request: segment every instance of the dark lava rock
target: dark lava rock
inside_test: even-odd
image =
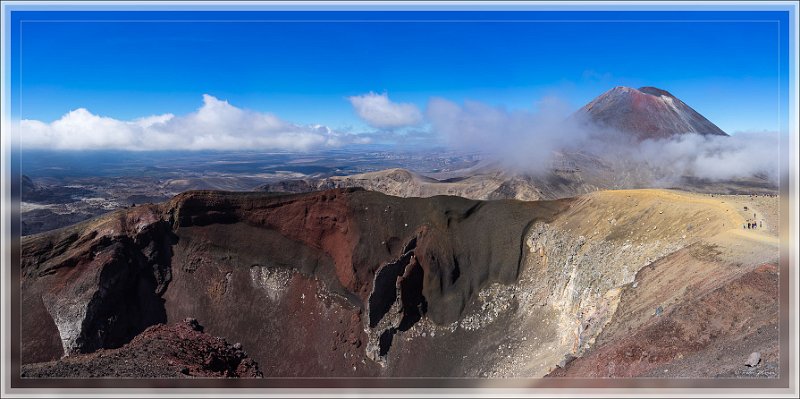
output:
[[[88,354],[68,356],[56,361],[23,365],[21,371],[21,378],[84,378],[97,377],[180,378],[189,375],[196,377],[258,378],[262,376],[257,363],[220,338],[200,332],[184,322],[169,326],[161,324],[148,328],[129,343],[117,349],[103,350]]]
[[[184,319],[184,323],[186,323],[192,330],[202,332],[203,328],[195,318],[188,317]],[[239,349],[241,348],[236,348]]]
[[[405,309],[400,327],[402,332],[424,317],[440,325],[457,321],[480,290],[493,283],[510,284],[519,279],[524,235],[532,223],[549,221],[568,207],[572,200],[528,202],[506,200],[478,201],[458,197],[400,198],[358,189],[338,189],[297,195],[203,191],[186,192],[165,203],[120,210],[58,231],[22,238],[23,364],[59,359],[65,353],[72,355],[120,347],[150,326],[191,315],[203,321],[206,332],[241,342],[269,375],[323,375],[332,361],[336,370],[356,375],[351,363],[366,364],[364,373],[370,375],[381,372],[374,364],[360,361],[370,340],[363,330],[372,313],[378,322],[386,312],[372,311],[371,304],[394,303],[397,296]],[[417,261],[410,269],[385,267],[410,250]],[[344,345],[330,350],[339,323]],[[375,286],[377,272],[386,268],[387,283]],[[326,312],[317,311],[315,295],[321,292]],[[201,327],[190,320],[181,325],[197,334]],[[447,373],[448,361],[438,358],[436,370]],[[405,274],[398,293],[397,278]],[[433,356],[431,350],[419,356]]]

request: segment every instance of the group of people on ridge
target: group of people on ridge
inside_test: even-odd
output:
[[[760,221],[756,222],[753,218],[752,222],[751,219],[747,219],[747,223],[743,225],[743,229],[754,229],[758,228],[763,227],[763,221]]]

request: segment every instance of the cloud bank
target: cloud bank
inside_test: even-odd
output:
[[[549,97],[537,103],[536,110],[512,111],[472,101],[466,101],[462,106],[447,100],[439,98],[431,99],[427,108],[426,115],[434,131],[450,146],[455,149],[484,153],[507,168],[525,172],[542,172],[551,166],[554,152],[572,148],[587,138],[588,131],[581,126],[576,120],[568,118],[569,110],[567,104],[555,98]]]
[[[550,171],[565,154],[579,152],[590,155],[601,163],[583,165],[584,173],[590,173],[605,167],[610,179],[630,184],[637,181],[643,185],[669,186],[686,177],[692,177],[717,181],[760,176],[777,185],[780,173],[779,159],[780,141],[776,132],[738,133],[731,136],[704,136],[696,134],[684,134],[665,139],[649,139],[639,142],[630,134],[601,128],[573,114],[565,102],[551,97],[538,102],[533,110],[511,111],[477,102],[468,101],[460,105],[444,99],[434,98],[428,104],[426,116],[434,132],[452,149],[483,153],[487,159],[513,171],[534,174]]]
[[[704,136],[696,134],[685,134],[668,139],[648,140],[639,143],[636,151],[632,153],[632,158],[659,171],[664,171],[667,176],[671,175],[675,178],[682,176],[693,176],[713,180],[726,180],[760,175],[777,185],[780,175],[779,155],[780,139],[777,132],[739,132],[729,137],[721,136]]]
[[[203,95],[203,104],[197,111],[181,116],[170,114],[156,115],[127,121],[96,115],[83,108],[77,109],[50,123],[33,120],[20,121],[22,147],[68,150],[102,149],[143,150],[239,150],[243,149],[305,151],[373,142],[420,147],[443,143],[452,150],[480,153],[505,169],[521,173],[546,173],[569,152],[579,152],[592,155],[600,164],[583,165],[586,171],[604,167],[620,179],[639,179],[656,186],[668,186],[687,176],[718,181],[759,176],[777,184],[780,173],[779,157],[780,141],[777,133],[737,133],[730,137],[686,134],[664,139],[650,139],[638,142],[629,134],[599,128],[577,117],[566,103],[554,97],[545,98],[528,110],[509,110],[474,101],[459,104],[442,98],[430,98],[424,114],[413,104],[393,103],[387,95],[371,93],[348,98],[358,115],[377,131],[355,134],[339,132],[322,125],[300,125],[285,121],[272,114],[241,109],[210,95]]]
[[[371,92],[363,95],[349,97],[348,99],[359,117],[372,127],[380,129],[391,129],[414,126],[420,124],[423,120],[422,114],[418,108],[413,104],[407,103],[396,103],[391,101],[386,93],[382,94],[378,94]]]
[[[38,148],[68,150],[103,149],[142,150],[230,150],[245,149],[307,151],[320,148],[338,146],[353,142],[364,142],[366,138],[341,133],[321,125],[299,125],[284,121],[274,115],[237,108],[227,102],[206,94],[203,98],[203,105],[195,112],[181,116],[170,114],[158,115],[127,121],[96,115],[83,108],[71,111],[50,124],[34,120],[20,120],[22,148]]]

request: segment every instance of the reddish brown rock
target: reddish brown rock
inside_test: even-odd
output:
[[[151,325],[183,319],[188,313],[202,320],[207,333],[241,342],[267,375],[300,376],[330,375],[331,367],[341,376],[379,376],[380,366],[368,360],[363,347],[371,340],[365,332],[369,298],[395,295],[396,275],[387,291],[373,287],[376,269],[402,255],[400,251],[414,240],[418,261],[400,287],[404,298],[427,305],[406,321],[405,329],[424,316],[439,324],[457,321],[469,301],[482,287],[495,282],[510,284],[518,278],[523,234],[533,220],[548,220],[569,205],[569,200],[534,203],[511,201],[480,202],[456,197],[399,198],[357,189],[342,189],[298,195],[271,195],[262,193],[186,192],[163,204],[142,206],[116,212],[64,229],[22,239],[23,313],[38,315],[24,321],[23,364],[58,359],[65,353],[73,355],[122,346]]]
[[[761,265],[728,281],[710,282],[718,286],[710,290],[688,290],[685,299],[678,305],[632,331],[624,331],[624,319],[612,321],[608,328],[609,332],[600,335],[596,346],[585,355],[550,373],[550,377],[645,377],[650,376],[667,377],[691,375],[698,377],[728,377],[738,375],[737,367],[744,367],[741,359],[747,359],[753,344],[769,348],[769,356],[773,365],[777,363],[778,349],[778,308],[777,304],[778,274],[775,265]],[[637,295],[624,296],[620,307],[624,309],[636,307]],[[644,282],[637,290],[647,289],[648,269],[639,273]],[[730,360],[738,358],[738,362]]]
[[[644,87],[637,89],[620,86],[614,88],[599,96],[578,111],[577,115],[601,127],[614,129],[631,135],[637,139],[657,139],[690,133],[705,135],[728,136],[725,132],[700,114],[667,91],[652,87]]]
[[[131,341],[119,348],[107,350],[102,349],[92,353],[66,357],[56,361],[23,365],[21,372],[22,378],[53,377],[83,378],[98,377],[133,378],[185,378],[189,377],[218,378],[258,378],[262,377],[257,364],[239,347],[227,343],[224,339],[200,332],[196,324],[180,323],[169,326],[161,324],[149,327]]]

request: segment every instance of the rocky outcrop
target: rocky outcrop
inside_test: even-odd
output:
[[[160,210],[156,207],[140,207],[130,211],[116,212],[105,217],[49,234],[24,239],[22,243],[22,274],[23,314],[36,316],[25,317],[24,329],[34,332],[34,338],[23,341],[22,356],[24,360],[33,361],[50,360],[65,354],[87,353],[102,348],[114,348],[125,344],[148,326],[167,321],[162,297],[171,279],[171,247],[176,239],[169,225],[160,218]],[[53,338],[38,339],[56,333],[61,345],[53,345]]]
[[[202,328],[193,318],[186,321],[170,325],[159,324],[149,327],[127,344],[115,349],[102,349],[89,354],[84,354],[66,357],[56,361],[26,365],[22,365],[21,378],[190,378],[194,377],[211,378],[259,378],[263,376],[256,362],[249,358],[239,343],[231,344],[220,338],[202,332]]]

